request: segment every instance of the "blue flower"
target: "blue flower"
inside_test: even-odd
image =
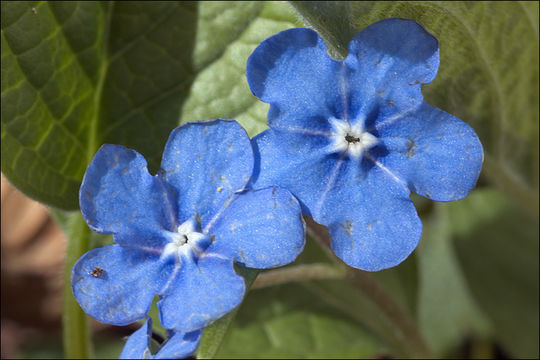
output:
[[[170,135],[162,158],[161,169],[155,177],[148,173],[146,160],[139,153],[118,145],[105,145],[100,148],[86,171],[80,191],[80,205],[83,217],[93,231],[104,234],[112,233],[116,244],[89,251],[78,260],[72,270],[72,287],[75,298],[86,312],[101,322],[118,325],[129,324],[145,317],[155,295],[159,296],[158,308],[161,322],[165,328],[187,333],[202,328],[235,308],[242,300],[245,290],[243,278],[235,273],[233,261],[250,268],[267,268],[289,264],[302,251],[304,244],[304,226],[299,203],[286,189],[270,187],[253,190],[244,188],[253,172],[254,159],[250,140],[243,128],[234,121],[214,120],[206,122],[187,124],[176,129]]]
[[[315,31],[302,28],[286,30],[263,41],[248,59],[246,74],[251,91],[263,101],[270,104],[268,115],[269,129],[255,137],[253,141],[258,152],[254,183],[259,186],[274,184],[287,188],[299,199],[304,213],[319,223],[328,226],[333,250],[345,263],[357,268],[373,271],[395,266],[406,258],[416,247],[421,235],[421,222],[409,197],[411,191],[437,201],[461,200],[475,186],[483,160],[482,146],[472,128],[457,118],[424,102],[420,86],[435,79],[439,64],[438,41],[414,21],[394,18],[380,21],[360,32],[350,43],[348,56],[341,62],[327,56],[325,45]]]
[[[169,332],[166,340],[155,354],[152,355],[150,343],[152,336],[152,319],[148,318],[142,326],[129,337],[120,355],[119,359],[182,359],[191,356],[196,350],[199,345],[202,333],[202,330],[187,333],[170,331]]]

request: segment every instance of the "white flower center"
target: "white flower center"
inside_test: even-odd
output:
[[[366,150],[376,145],[378,141],[377,137],[369,133],[364,131],[364,121],[361,119],[351,126],[349,122],[334,118],[330,118],[329,121],[332,127],[331,143],[328,148],[328,152],[332,153],[337,152],[345,152],[352,158],[357,160],[361,158],[365,150]]]
[[[180,259],[186,256],[192,256],[199,257],[204,251],[209,244],[210,240],[208,236],[200,232],[196,232],[196,221],[193,219],[189,219],[179,226],[178,227],[176,232],[169,232],[169,237],[171,241],[165,246],[161,257],[167,257],[171,255],[176,255]]]

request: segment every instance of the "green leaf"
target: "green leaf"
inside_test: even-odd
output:
[[[78,209],[78,191],[85,169],[100,145],[107,143],[120,144],[137,150],[147,158],[151,172],[157,170],[164,145],[171,130],[181,122],[222,117],[237,118],[252,135],[264,129],[267,107],[250,94],[244,73],[247,57],[260,41],[278,31],[294,26],[294,17],[284,3],[194,2],[26,2],[2,1],[2,170],[11,182],[28,195],[52,206],[64,209]]]
[[[490,330],[490,324],[474,299],[471,293],[455,253],[454,246],[452,242],[452,225],[449,218],[449,207],[445,204],[436,204],[432,215],[423,219],[424,227],[421,242],[416,252],[419,270],[418,315],[417,313],[418,323],[424,336],[434,353],[440,357],[449,355],[465,341],[466,337],[487,338]]]
[[[479,135],[485,150],[484,176],[509,195],[531,213],[538,215],[539,155],[539,41],[538,2],[419,2],[363,2],[293,2],[301,17],[316,30],[331,47],[338,50],[341,57],[346,55],[347,43],[357,32],[374,22],[384,18],[397,17],[413,19],[423,26],[439,40],[441,55],[441,63],[438,75],[433,83],[425,86],[423,92],[428,102],[453,114],[472,125]]]
[[[384,349],[376,338],[346,314],[330,307],[301,286],[291,284],[266,289],[254,290],[249,293],[219,353],[216,358],[364,358],[385,353]]]
[[[150,6],[141,3],[55,2],[2,2],[2,170],[13,184],[33,198],[59,208],[74,209],[78,207],[78,189],[87,164],[102,143],[122,144],[136,149],[144,154],[155,169],[168,133],[178,122],[179,109],[193,77],[191,61],[195,32],[197,5],[184,3],[155,3]]]
[[[197,28],[197,41],[194,53],[194,61],[197,65],[198,72],[193,82],[190,94],[181,110],[181,121],[185,122],[216,118],[231,118],[240,122],[252,137],[266,128],[266,115],[269,106],[259,100],[250,92],[245,75],[245,70],[247,59],[254,49],[266,38],[291,27],[300,26],[289,6],[281,2],[201,2],[199,24]],[[231,32],[231,24],[236,22],[246,23],[239,31]],[[217,41],[224,33],[228,36],[226,41]],[[248,15],[246,9],[251,9]],[[216,43],[221,46],[216,49]]]
[[[539,354],[539,257],[539,228],[538,219],[532,218],[507,200],[498,192],[491,189],[474,191],[465,201],[447,204],[454,243],[470,289],[476,300],[493,325],[495,338],[513,358],[538,358]]]

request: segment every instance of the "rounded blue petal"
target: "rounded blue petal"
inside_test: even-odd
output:
[[[414,82],[425,84],[433,81],[437,73],[440,61],[439,54],[439,48],[437,39],[426,31],[422,26],[412,20],[397,18],[389,18],[377,22],[367,27],[351,40],[347,60],[352,62],[353,57],[360,67],[373,70],[382,65],[369,60],[379,60],[383,62],[387,59],[391,60],[391,65],[388,69],[388,75],[397,81]],[[397,75],[389,72],[399,72]]]
[[[204,255],[198,259],[190,258],[183,258],[182,266],[178,268],[177,274],[172,280],[166,290],[161,295],[161,299],[158,303],[161,323],[165,328],[183,332],[190,332],[204,327],[231,311],[241,303],[245,290],[244,279],[234,271],[232,259],[227,259],[212,255]]]
[[[164,230],[171,230],[175,224],[176,204],[168,200],[173,197],[173,192],[159,178],[152,176],[148,173],[146,160],[137,152],[118,145],[110,145],[106,144],[99,149],[89,166],[84,176],[80,190],[80,204],[82,215],[92,230],[101,233],[108,234],[112,233],[120,235],[114,239],[119,243],[128,244],[132,246],[142,246],[159,247],[164,244],[164,240],[160,233]]]
[[[462,199],[474,188],[482,166],[483,158],[483,148],[473,129],[463,121],[443,111],[428,104],[424,103],[415,113],[384,126],[379,127],[378,131],[389,153],[381,162],[391,169],[408,183],[412,191],[437,201],[448,201]]]
[[[321,208],[314,220],[329,227],[331,239],[331,246],[337,256],[350,266],[369,271],[376,271],[397,265],[405,259],[416,247],[420,238],[422,225],[412,202],[409,198],[409,191],[406,185],[386,168],[381,168],[375,165],[367,171],[360,169],[350,160],[345,160],[340,164],[339,175],[321,203]]]
[[[271,126],[282,129],[293,128],[302,128],[313,129],[326,128],[326,119],[343,110],[340,89],[342,84],[340,80],[341,68],[340,63],[330,58],[326,52],[326,46],[322,40],[315,31],[303,28],[296,28],[283,31],[263,41],[254,51],[248,59],[246,70],[247,81],[253,94],[263,101],[271,104],[268,119]]]
[[[233,193],[244,188],[252,173],[253,167],[253,154],[249,138],[246,132],[236,121],[219,119],[203,122],[189,123],[175,129],[170,135],[164,151],[161,166],[161,173],[168,183],[177,189],[178,193],[179,224],[193,217],[198,217],[202,227],[212,220],[219,210]]]
[[[239,194],[227,208],[210,233],[214,234],[215,240],[208,249],[208,253],[216,253],[232,259],[247,267],[263,269],[285,265],[293,261],[303,249],[305,243],[304,236],[304,224],[299,203],[289,191],[278,187],[272,187],[259,190],[249,191]]]
[[[154,356],[153,359],[183,359],[193,355],[193,354],[199,346],[202,334],[202,329],[188,333],[180,332],[174,332],[173,334]]]
[[[152,331],[152,321],[149,317],[142,326],[129,337],[118,359],[148,359],[152,358],[150,348],[150,342]]]
[[[359,33],[349,44],[349,53],[344,62],[347,69],[347,88],[349,103],[349,120],[353,122],[363,119],[367,122],[381,122],[393,117],[404,115],[421,105],[423,98],[421,91],[421,85],[431,82],[435,78],[439,65],[439,50],[437,40],[414,21],[396,18],[391,18],[374,23]]]
[[[325,149],[330,140],[323,136],[277,131],[269,129],[253,138],[256,162],[252,186],[256,188],[261,188],[276,185],[289,190],[301,203],[303,214],[312,216],[320,200],[321,194],[326,191],[334,167],[339,160],[339,155],[328,155]]]
[[[104,247],[93,249],[82,256],[74,265],[71,275],[71,283],[74,296],[84,311],[98,320],[105,323],[116,325],[125,325],[139,320],[145,317],[149,310],[153,298],[164,285],[171,273],[171,265],[159,261],[159,254],[151,254],[135,248],[125,248],[119,245],[108,245]]]

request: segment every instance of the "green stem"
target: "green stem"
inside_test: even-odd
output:
[[[64,229],[68,239],[67,253],[64,274],[63,313],[63,338],[64,354],[65,358],[81,358],[86,359],[93,358],[88,317],[80,307],[72,294],[71,283],[71,271],[74,264],[83,254],[89,250],[90,242],[90,231],[81,216],[79,212],[67,215],[62,215],[56,214],[57,219],[61,216],[66,216],[69,226]],[[65,221],[58,221],[63,225],[65,225]]]
[[[238,307],[206,328],[203,333],[201,341],[196,353],[196,359],[211,359],[215,357],[224,339],[226,334],[240,307],[239,305]],[[238,266],[236,269],[237,273],[243,276],[246,284],[246,293],[247,293],[260,271],[253,269],[245,268]]]
[[[255,281],[252,288],[260,288],[278,285],[297,281],[318,280],[341,279],[345,278],[345,272],[342,267],[338,267],[334,265],[330,265],[323,263],[316,263],[312,264],[304,264],[296,265],[274,270],[267,271],[260,274]]]

